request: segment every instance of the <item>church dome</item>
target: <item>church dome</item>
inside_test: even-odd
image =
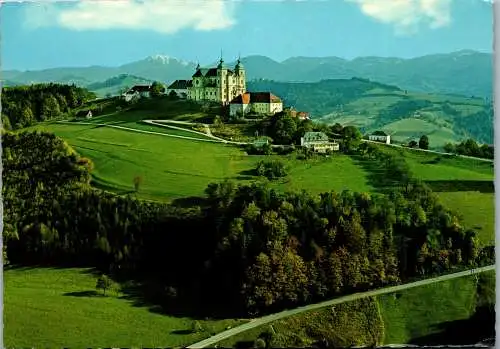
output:
[[[238,70],[243,70],[244,68],[243,64],[242,64],[240,59],[238,58],[237,62],[235,66],[235,69]]]

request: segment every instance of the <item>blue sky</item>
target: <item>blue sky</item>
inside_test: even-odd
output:
[[[336,56],[350,59],[359,56],[380,56],[413,57],[428,54],[470,49],[492,53],[493,27],[493,6],[488,0],[306,0],[301,1],[283,0],[144,0],[82,1],[70,0],[65,2],[20,2],[4,3],[0,9],[2,69],[30,70],[66,66],[83,66],[96,65],[115,66],[144,58],[150,55],[161,54],[204,64],[215,61],[223,49],[225,60],[232,60],[238,55],[264,55],[279,61],[295,56]]]

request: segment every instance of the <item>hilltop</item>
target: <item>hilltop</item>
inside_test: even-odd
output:
[[[335,57],[292,57],[282,62],[278,62],[266,56],[249,56],[241,59],[246,68],[248,80],[265,79],[287,82],[295,81],[316,82],[325,79],[348,79],[356,76],[371,79],[417,92],[442,93],[452,93],[473,96],[490,97],[492,93],[493,79],[493,65],[492,54],[467,50],[443,54],[430,55],[409,59],[382,57],[361,57],[351,60]],[[116,67],[103,67],[99,66],[49,69],[37,71],[3,71],[3,78],[13,83],[53,82],[74,83],[84,86],[103,81],[122,74],[127,74],[168,83],[177,79],[184,79],[192,74],[196,66],[196,62],[188,62],[168,56],[157,55]],[[231,66],[235,62],[226,62]]]

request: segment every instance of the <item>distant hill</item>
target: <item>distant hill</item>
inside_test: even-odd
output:
[[[480,142],[493,143],[493,107],[490,99],[444,94],[429,94],[409,92],[392,85],[383,84],[360,78],[347,79],[325,80],[319,82],[302,83],[277,82],[268,80],[252,81],[248,83],[247,89],[252,92],[263,91],[270,91],[281,97],[286,105],[310,112],[313,119],[331,124],[337,122],[346,125],[350,124],[358,126],[365,132],[383,130],[393,135],[394,140],[405,141],[417,139],[424,134],[429,135],[433,147],[441,147],[447,142],[455,142],[471,136]]]
[[[288,82],[294,81],[315,82],[326,79],[349,79],[353,77],[362,77],[416,92],[439,93],[452,93],[470,96],[490,97],[492,93],[493,79],[493,61],[492,54],[466,50],[445,54],[429,55],[411,59],[372,57],[362,57],[351,60],[334,57],[293,57],[279,63],[265,56],[249,56],[241,59],[246,69],[248,80],[265,79]],[[126,74],[167,83],[177,79],[189,79],[197,64],[162,55],[157,55],[117,67],[58,68],[36,71],[4,71],[1,78],[16,83],[49,82],[74,83],[80,85],[87,85],[97,82],[101,82],[121,74]],[[233,66],[235,62],[227,62],[228,66]]]
[[[108,95],[117,95],[121,93],[123,89],[129,88],[137,84],[152,84],[153,80],[144,79],[144,78],[126,74],[121,74],[121,75],[114,77],[108,79],[102,82],[98,82],[87,85],[86,84],[86,88],[96,93],[98,97],[104,97]]]

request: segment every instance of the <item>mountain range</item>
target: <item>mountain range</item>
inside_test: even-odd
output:
[[[285,82],[316,82],[328,79],[347,79],[358,77],[396,86],[413,92],[446,93],[490,98],[493,90],[493,58],[491,53],[484,53],[468,50],[463,50],[457,52],[429,55],[410,59],[378,57],[361,57],[350,60],[337,57],[293,57],[281,62],[262,56],[249,56],[241,59],[247,73],[247,81],[264,79]],[[87,67],[66,67],[32,71],[21,71],[11,70],[2,72],[2,81],[5,86],[45,82],[73,83],[103,94],[102,86],[105,86],[106,93],[115,93],[130,83],[137,83],[141,81],[160,81],[167,84],[177,79],[189,79],[195,70],[196,63],[162,55],[157,55],[116,67],[93,66]],[[235,62],[226,62],[228,67],[234,66]]]

